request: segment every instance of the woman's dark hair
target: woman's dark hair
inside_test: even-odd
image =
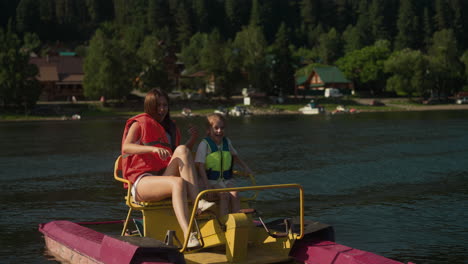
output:
[[[144,112],[153,117],[153,119],[157,120],[157,113],[159,98],[161,97],[165,97],[169,105],[170,101],[168,96],[166,92],[158,88],[152,88],[147,94],[145,98],[144,105]],[[174,147],[175,139],[175,132],[176,134],[175,126],[170,117],[170,109],[168,105],[168,111],[164,119],[160,124],[163,126],[167,133],[171,134],[172,140],[172,144]]]

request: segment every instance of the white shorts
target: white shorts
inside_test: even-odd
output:
[[[150,176],[154,176],[150,173],[144,173],[139,176],[138,177],[132,186],[131,193],[134,201],[136,201],[136,193],[137,195],[136,189],[139,182],[143,177]]]

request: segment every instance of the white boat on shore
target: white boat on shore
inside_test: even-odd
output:
[[[312,115],[323,113],[324,111],[323,107],[319,106],[315,104],[314,100],[311,100],[307,105],[299,109],[299,111],[303,113],[303,114]]]
[[[229,115],[234,116],[241,116],[252,115],[251,111],[247,108],[242,106],[236,106],[229,111]]]

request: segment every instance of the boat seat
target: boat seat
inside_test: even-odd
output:
[[[134,211],[140,211],[143,216],[143,224],[142,228],[144,237],[151,237],[164,242],[167,230],[174,230],[178,235],[183,233],[176,219],[172,204],[172,200],[169,198],[161,201],[153,202],[138,202],[134,200],[131,193],[132,183],[123,177],[122,168],[122,155],[116,159],[114,166],[114,179],[127,185],[127,193],[125,197],[126,204],[129,208],[122,230],[121,235],[124,236],[127,231],[131,216]],[[219,219],[217,205],[207,212],[196,217],[198,228],[203,238],[205,247],[218,245],[225,242],[216,235],[222,232],[223,228]],[[241,208],[248,208],[248,202],[256,198],[257,192],[253,196],[241,198]],[[252,185],[256,185],[255,178],[249,174],[243,174],[248,176]],[[189,201],[189,210],[191,211],[193,207],[193,203]],[[235,171],[235,175],[243,175],[241,171]],[[247,210],[246,213],[251,211]]]
[[[129,208],[123,227],[121,234],[123,237],[126,233],[133,211],[140,211],[143,216],[143,228],[144,232],[143,236],[150,237],[160,240],[164,240],[164,235],[167,230],[175,230],[181,232],[180,228],[177,221],[174,221],[175,217],[172,206],[171,198],[155,202],[139,202],[135,201],[131,193],[132,183],[123,177],[122,170],[122,156],[120,155],[116,160],[114,166],[114,179],[127,185],[127,193],[125,197],[126,204]],[[156,226],[157,224],[158,228],[150,228]]]

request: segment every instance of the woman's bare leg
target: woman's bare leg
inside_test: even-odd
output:
[[[188,229],[188,212],[186,182],[181,177],[173,176],[146,176],[141,179],[138,184],[135,198],[139,201],[159,201],[171,197],[174,211],[179,224],[185,236],[187,235]]]
[[[189,148],[184,145],[179,145],[175,150],[171,158],[171,160],[163,175],[168,176],[179,176],[184,179],[187,183],[187,191],[190,199],[193,201],[195,200],[199,192],[199,188],[195,166],[191,152]]]

